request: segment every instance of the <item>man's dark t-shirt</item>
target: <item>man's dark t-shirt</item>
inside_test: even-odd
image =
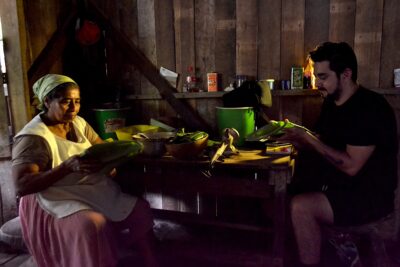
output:
[[[393,210],[394,198],[394,193],[397,183],[397,156],[398,142],[395,116],[392,109],[383,96],[361,87],[354,95],[341,106],[337,106],[332,99],[328,97],[323,104],[320,116],[315,129],[320,136],[321,141],[335,149],[345,151],[346,145],[359,146],[366,146],[375,145],[375,150],[361,170],[354,176],[349,176],[336,168],[320,156],[314,154],[311,165],[305,166],[299,166],[298,176],[308,175],[311,180],[318,181],[317,188],[323,188],[333,209],[335,224],[342,225],[355,225],[365,223],[387,215]]]

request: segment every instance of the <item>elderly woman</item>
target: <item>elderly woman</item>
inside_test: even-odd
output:
[[[116,266],[118,262],[118,246],[136,246],[144,263],[132,263],[139,266],[157,266],[151,243],[153,222],[149,206],[145,200],[122,193],[118,185],[113,181],[112,174],[103,174],[99,171],[102,167],[96,159],[83,158],[78,155],[91,145],[103,142],[87,122],[77,115],[80,108],[80,88],[71,78],[62,75],[48,74],[38,80],[33,86],[33,90],[39,101],[43,111],[35,117],[16,135],[12,155],[12,173],[16,186],[17,194],[21,197],[19,209],[24,239],[29,250],[39,266]]]

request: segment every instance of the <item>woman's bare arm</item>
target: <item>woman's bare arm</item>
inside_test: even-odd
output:
[[[39,165],[32,163],[20,164],[12,166],[12,175],[16,188],[16,192],[18,196],[22,196],[33,193],[39,192],[47,188],[65,176],[73,171],[74,165],[69,162],[65,161],[64,163],[52,169],[44,171],[40,169]]]

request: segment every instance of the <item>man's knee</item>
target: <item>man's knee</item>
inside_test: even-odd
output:
[[[300,215],[305,213],[309,211],[307,203],[308,201],[306,195],[302,194],[299,195],[297,195],[292,198],[290,204],[290,212],[292,215],[292,216],[296,215]]]
[[[304,218],[308,217],[316,219],[322,222],[329,223],[333,223],[333,214],[332,209],[328,200],[324,194],[319,192],[312,193],[307,193],[294,196],[291,201],[290,206],[290,211],[292,218]]]

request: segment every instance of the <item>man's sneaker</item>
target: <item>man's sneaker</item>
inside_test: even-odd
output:
[[[330,239],[329,242],[336,248],[336,252],[340,259],[346,267],[361,267],[362,265],[359,256],[358,250],[356,246],[352,241],[348,240],[340,240]]]

